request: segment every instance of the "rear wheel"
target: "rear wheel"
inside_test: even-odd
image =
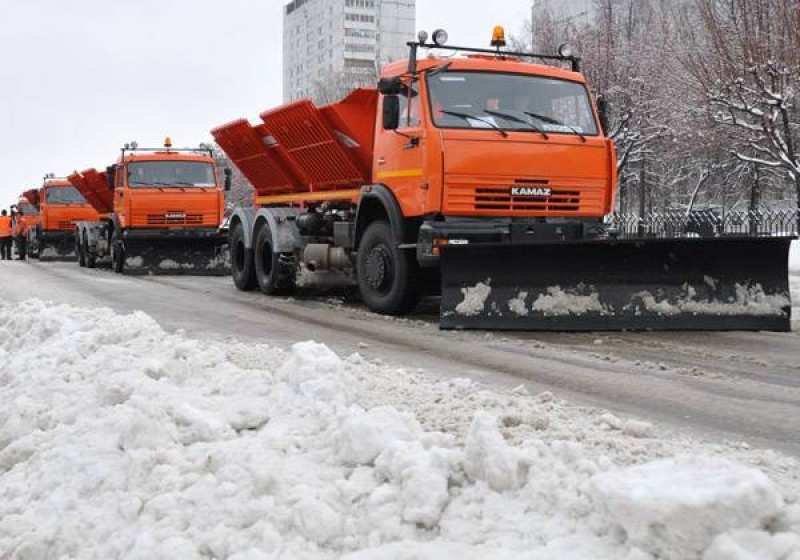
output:
[[[262,292],[271,295],[284,295],[292,292],[295,288],[296,274],[296,269],[293,256],[289,254],[274,253],[271,232],[268,225],[264,224],[257,232],[254,246],[254,254],[255,274],[258,285]]]
[[[84,253],[86,265],[87,268],[95,268],[96,264],[96,258],[89,249],[88,235],[84,230],[83,236],[82,245]]]
[[[253,253],[252,249],[248,249],[245,244],[243,225],[240,223],[235,225],[231,235],[230,245],[231,265],[231,271],[235,286],[240,290],[245,291],[252,291],[256,286],[256,279],[253,258]]]
[[[75,251],[77,256],[79,267],[85,267],[86,265],[85,249],[83,243],[83,238],[81,235],[78,229],[75,234]]]
[[[381,220],[371,223],[366,229],[359,244],[356,263],[359,288],[363,300],[372,311],[385,314],[402,314],[414,308],[419,301],[421,293],[420,270],[414,253],[399,249],[392,236],[389,224],[385,221]]]

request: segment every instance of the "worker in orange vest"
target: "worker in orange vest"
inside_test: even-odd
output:
[[[7,210],[3,209],[0,213],[0,255],[2,256],[2,260],[11,260],[12,230],[12,225],[11,218],[8,214]]]
[[[18,260],[25,260],[26,256],[27,226],[24,218],[24,214],[20,211],[18,209],[13,218],[14,226],[13,231],[17,249]]]

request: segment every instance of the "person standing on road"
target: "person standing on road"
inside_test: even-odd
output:
[[[12,230],[12,225],[11,218],[8,214],[7,210],[3,209],[0,213],[0,255],[2,256],[2,260],[11,260]]]
[[[26,256],[26,247],[27,225],[25,221],[24,214],[18,209],[13,216],[13,234],[16,244],[18,260],[25,260]]]

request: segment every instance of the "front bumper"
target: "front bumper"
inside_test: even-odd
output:
[[[417,246],[417,259],[421,266],[438,266],[441,247],[448,245],[469,245],[500,244],[517,245],[548,244],[586,239],[594,239],[606,237],[608,232],[600,220],[546,222],[527,219],[504,218],[486,219],[459,218],[440,220],[426,220],[420,228]]]
[[[135,241],[142,240],[170,241],[173,240],[198,240],[217,241],[221,243],[227,243],[227,235],[217,228],[201,228],[158,228],[126,229],[123,233],[123,239]]]

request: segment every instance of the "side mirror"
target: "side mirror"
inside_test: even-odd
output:
[[[400,110],[399,97],[396,95],[385,95],[383,101],[383,126],[384,130],[396,130],[399,125]]]
[[[106,168],[107,177],[108,185],[109,190],[113,190],[115,187],[116,165],[111,165]]]
[[[607,137],[609,132],[608,109],[608,104],[606,100],[602,95],[597,98],[597,106],[598,114],[603,134]]]
[[[378,90],[381,94],[388,95],[396,95],[402,92],[405,87],[400,77],[393,77],[391,78],[381,78],[378,83]]]
[[[225,169],[224,167],[224,188],[225,192],[230,191],[232,182],[232,171],[230,168],[226,167]]]

